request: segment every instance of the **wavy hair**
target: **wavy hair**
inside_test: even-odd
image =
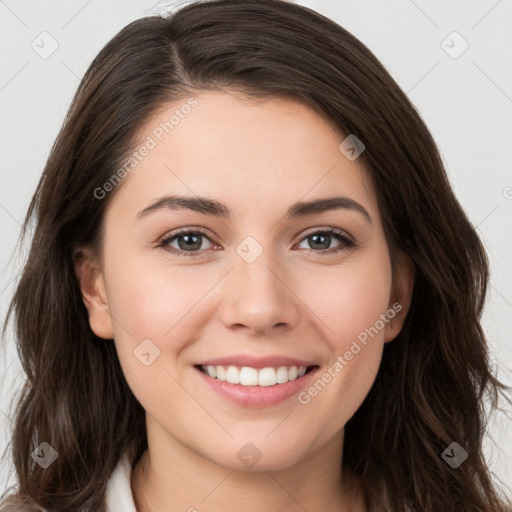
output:
[[[385,345],[382,362],[372,389],[346,426],[343,461],[362,480],[368,511],[504,512],[509,506],[493,482],[492,474],[483,457],[482,444],[488,418],[485,403],[495,409],[508,388],[493,375],[487,342],[480,321],[488,287],[489,265],[483,245],[451,189],[437,146],[414,106],[373,53],[340,25],[310,9],[282,0],[214,0],[190,3],[168,16],[146,16],[127,25],[100,50],[82,79],[48,159],[24,221],[21,239],[33,224],[30,250],[3,326],[13,319],[16,345],[26,379],[16,400],[10,453],[19,485],[15,493],[4,499],[2,511],[104,511],[106,484],[125,450],[133,466],[147,447],[145,412],[128,387],[113,344],[94,336],[74,271],[73,256],[77,246],[100,251],[104,213],[122,183],[100,201],[94,195],[124,163],[134,149],[139,129],[165,104],[204,90],[237,90],[255,98],[284,97],[295,99],[315,110],[344,134],[355,134],[367,147],[359,158],[374,184],[392,261],[401,250],[412,260],[416,275],[412,302],[402,331],[394,341]],[[57,461],[44,470],[30,456],[39,442],[48,442],[58,453]],[[469,453],[466,462],[453,470],[440,455],[455,440]]]

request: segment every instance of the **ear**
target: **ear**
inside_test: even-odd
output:
[[[82,297],[84,304],[88,311],[89,321],[91,329],[98,337],[106,339],[113,339],[113,327],[103,275],[100,267],[90,249],[81,248],[74,251],[73,256],[73,260],[75,272],[82,293]]]
[[[410,257],[403,252],[399,252],[397,259],[396,266],[393,278],[392,287],[388,309],[395,312],[395,317],[388,315],[390,319],[386,326],[384,342],[391,341],[399,334],[403,327],[411,302],[413,293],[415,277],[415,267]]]

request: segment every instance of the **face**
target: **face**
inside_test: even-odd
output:
[[[398,334],[408,307],[412,276],[401,266],[392,277],[390,258],[372,183],[357,159],[349,160],[338,148],[344,137],[307,106],[289,99],[257,101],[229,92],[200,92],[183,108],[189,98],[161,109],[141,131],[140,144],[154,145],[125,178],[106,212],[101,266],[92,258],[76,267],[95,334],[106,339],[113,338],[128,384],[147,413],[152,433],[161,443],[180,447],[221,466],[248,470],[243,454],[259,457],[258,469],[284,469],[320,450],[338,434],[366,397],[379,367],[383,346]],[[173,202],[170,197],[183,196],[197,205]],[[177,109],[181,114],[171,129],[166,124]],[[216,203],[197,203],[201,197]],[[335,198],[331,203],[313,203]]]

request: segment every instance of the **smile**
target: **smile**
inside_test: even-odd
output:
[[[285,401],[298,393],[310,383],[312,378],[319,369],[319,365],[298,365],[286,366],[282,364],[277,366],[269,366],[260,364],[256,361],[255,366],[261,366],[257,368],[248,366],[209,364],[199,364],[194,366],[195,370],[208,389],[223,399],[244,407],[256,408],[273,406]]]
[[[301,367],[293,366],[267,367],[259,369],[247,366],[242,367],[230,366],[199,365],[199,369],[214,379],[232,384],[239,384],[243,386],[261,386],[263,387],[281,385],[301,377],[307,373],[312,367],[300,366]]]

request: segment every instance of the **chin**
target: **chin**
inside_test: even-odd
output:
[[[245,471],[249,472],[285,470],[297,464],[308,455],[304,452],[305,443],[299,440],[293,443],[280,442],[275,440],[269,442],[263,439],[252,441],[240,441],[235,443],[236,447],[226,447],[221,454],[211,454],[210,461],[234,471]],[[297,450],[298,445],[301,449]],[[244,439],[250,439],[249,436]]]

